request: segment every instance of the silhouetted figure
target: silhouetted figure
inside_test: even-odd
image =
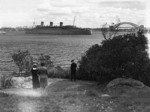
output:
[[[73,59],[71,62],[71,68],[70,66],[71,72],[71,81],[74,80],[72,81],[76,81],[76,70],[77,66],[75,62],[74,61]]]
[[[41,67],[39,67],[38,71],[40,82],[40,86],[41,88],[45,88],[48,84],[47,79],[48,81],[48,75],[47,77],[48,73],[47,68],[46,69],[45,63],[41,63]]]
[[[38,75],[38,71],[37,66],[38,65],[34,64],[32,70],[31,68],[32,78],[33,88],[36,89],[40,87],[39,79]]]

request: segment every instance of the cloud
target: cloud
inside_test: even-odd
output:
[[[76,25],[88,27],[89,24],[89,26],[98,27],[106,22],[108,23],[112,23],[112,22],[116,23],[118,18],[122,21],[127,21],[134,22],[137,24],[142,23],[138,21],[144,20],[144,15],[143,10],[144,10],[146,6],[145,6],[144,2],[136,1],[122,1],[122,2],[117,0],[115,1],[105,0],[107,1],[97,0],[68,0],[55,0],[51,1],[47,0],[44,0],[43,4],[40,5],[38,9],[37,9],[41,16],[42,19],[42,15],[45,19],[46,21],[46,15],[48,19],[50,18],[55,21],[61,20],[62,18],[62,21],[66,21],[68,20],[72,25],[71,21],[72,22],[74,16],[77,16]]]
[[[71,9],[69,8],[63,7],[65,8],[59,8],[53,7],[50,9],[38,9],[39,12],[45,14],[56,15],[57,16],[58,15],[63,16],[64,15],[68,15],[72,13]],[[58,12],[58,10],[59,10],[59,11]]]
[[[134,1],[136,0],[121,0],[123,1],[117,0],[37,0],[31,0],[30,5],[28,2],[24,1],[18,1],[23,5],[21,8],[19,5],[19,7],[11,8],[11,11],[8,7],[8,5],[6,9],[3,5],[2,9],[3,8],[0,12],[1,19],[1,23],[9,25],[10,24],[20,25],[25,24],[32,25],[32,23],[35,17],[36,23],[40,23],[40,21],[45,21],[48,25],[51,20],[55,23],[62,21],[66,24],[72,24],[73,20],[73,19],[76,15],[76,25],[82,27],[99,27],[103,24],[106,23],[117,22],[118,17],[122,22],[125,21],[133,22],[137,24],[142,24],[146,17],[149,17],[149,13],[145,12],[144,12],[149,5],[147,5],[147,0],[144,1],[140,0]],[[29,5],[28,7],[27,5],[28,3]],[[17,20],[19,21],[14,21]]]
[[[52,15],[67,15],[72,13],[71,7],[65,7],[67,6],[61,7],[55,5],[56,4],[57,4],[58,0],[55,0],[55,4],[54,3],[54,1],[49,2],[51,1],[47,0],[44,0],[46,1],[42,3],[37,9],[38,12],[39,10],[39,13],[44,13]],[[61,1],[63,0],[59,0]]]
[[[54,1],[44,0],[44,2],[40,5],[39,6],[37,9],[37,11],[39,11],[41,13],[47,12],[52,15],[62,15],[60,16],[65,15],[67,15],[74,14],[74,15],[82,13],[89,11],[89,5],[91,5],[85,2],[87,0],[80,1],[82,0],[56,0]]]
[[[150,4],[150,1],[147,2],[147,7],[145,12],[146,14],[145,19],[146,17],[145,26],[146,26],[150,27],[150,6],[149,8]]]
[[[77,7],[83,5],[81,2],[82,2],[81,0],[54,0],[54,1],[50,1],[50,4],[56,7]],[[83,1],[84,1],[84,0]]]
[[[146,3],[141,1],[104,1],[100,2],[100,5],[104,7],[113,7],[117,8],[130,9],[137,9],[142,10],[146,8]]]
[[[7,11],[7,13],[1,13],[4,11],[0,11],[0,18],[1,16],[0,20],[1,24],[0,26],[10,26],[8,27],[12,26],[10,27],[21,26],[27,26],[27,22],[29,22],[31,26],[31,21],[33,22],[33,15],[28,13],[29,12],[20,12],[22,11],[15,12],[11,11]]]

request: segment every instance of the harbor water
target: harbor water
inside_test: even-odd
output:
[[[79,61],[82,55],[84,55],[85,51],[90,47],[95,44],[100,44],[103,39],[103,36],[98,32],[94,33],[91,35],[38,35],[26,34],[22,31],[14,31],[12,32],[8,32],[4,35],[0,35],[0,72],[1,74],[10,73],[13,71],[15,71],[15,73],[18,69],[17,67],[12,60],[11,56],[15,51],[20,50],[28,50],[34,58],[36,58],[42,53],[46,55],[50,55],[51,56],[51,60],[53,61],[55,66],[68,67],[69,67],[70,63],[71,60],[74,59],[77,61]]]

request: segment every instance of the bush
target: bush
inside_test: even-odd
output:
[[[85,55],[81,58],[79,69],[79,75],[81,79],[92,80],[96,80],[100,82],[101,83],[105,83],[115,78],[122,77],[128,77],[139,80],[143,81],[145,83],[149,81],[150,81],[149,75],[147,74],[150,74],[150,69],[149,71],[150,65],[150,59],[148,58],[147,47],[147,40],[145,36],[139,33],[137,37],[135,34],[127,34],[123,36],[122,35],[114,37],[114,38],[107,40],[102,41],[101,45],[97,45],[99,44],[94,45],[86,51]]]
[[[51,78],[63,78],[67,79],[70,78],[70,74],[69,69],[64,69],[59,66],[55,67],[54,67],[48,70],[48,77]]]
[[[21,77],[23,71],[25,71],[25,74],[28,76],[30,74],[30,70],[32,66],[33,62],[33,58],[32,60],[33,57],[31,57],[30,52],[27,50],[23,51],[19,50],[18,51],[12,54],[12,58],[15,63],[18,67],[19,69],[19,73]]]
[[[2,76],[1,77],[1,81],[0,79],[1,83],[1,89],[4,89],[12,87],[12,78],[13,77],[4,75]]]
[[[47,68],[49,69],[53,67],[54,67],[53,63],[50,56],[48,55],[40,54],[40,56],[38,58],[38,62],[41,63],[45,63]]]

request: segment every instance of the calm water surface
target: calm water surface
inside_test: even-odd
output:
[[[95,44],[100,44],[100,43],[103,39],[102,35],[99,33],[95,33],[92,35],[36,35],[26,34],[23,32],[9,32],[5,35],[0,35],[0,62],[1,62],[0,66],[0,70],[1,74],[3,71],[14,71],[16,67],[14,63],[12,62],[6,62],[13,59],[11,59],[11,54],[17,50],[29,50],[33,57],[36,58],[41,54],[41,53],[46,54],[51,56],[52,60],[56,66],[58,65],[62,67],[67,67],[70,65],[70,61],[71,59],[80,60],[81,57],[85,52],[88,48]]]

